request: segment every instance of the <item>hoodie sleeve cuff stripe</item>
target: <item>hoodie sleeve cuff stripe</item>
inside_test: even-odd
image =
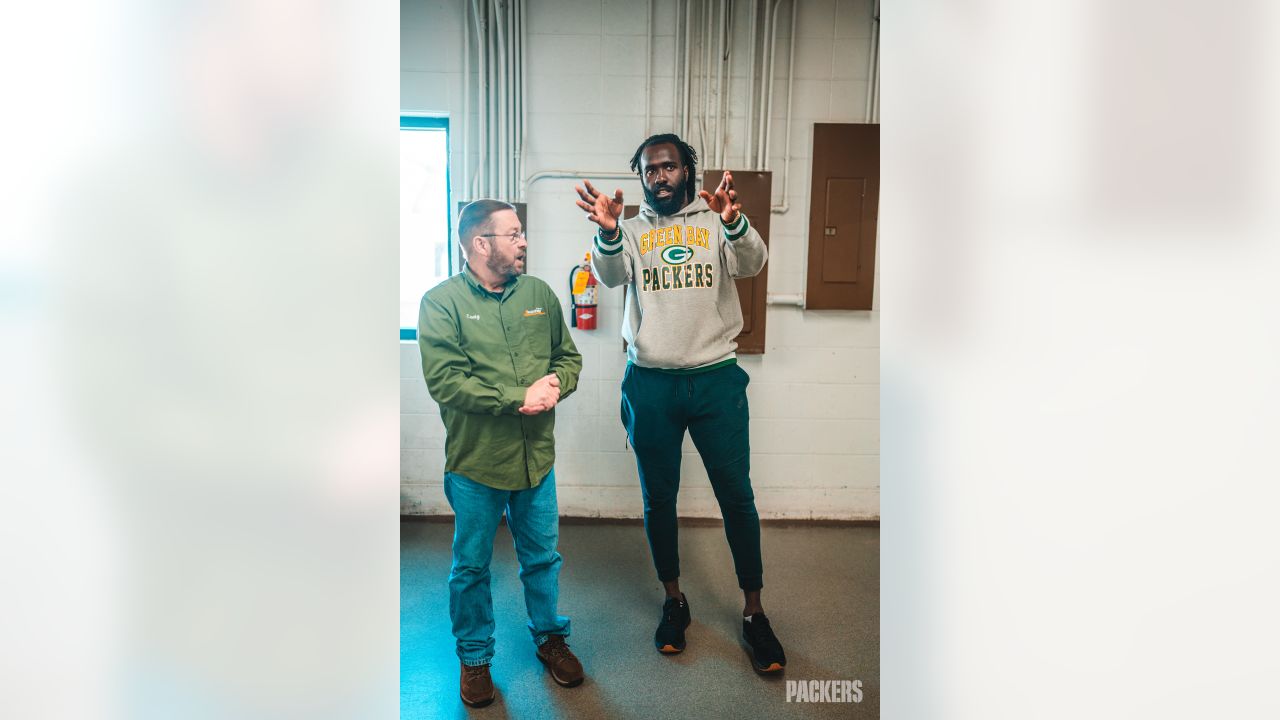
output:
[[[724,225],[727,239],[731,241],[735,240],[745,234],[749,228],[749,224],[744,213],[739,213],[738,219],[731,225]]]

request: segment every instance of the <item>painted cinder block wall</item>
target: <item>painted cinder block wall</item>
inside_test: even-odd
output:
[[[753,481],[762,518],[879,519],[879,305],[870,311],[806,311],[792,306],[769,306],[766,354],[738,358],[749,375]],[[622,172],[644,135],[645,3],[632,0],[530,0],[528,173],[552,169]],[[769,267],[770,293],[803,293],[813,122],[864,122],[872,5],[864,0],[799,0],[788,213],[773,215]],[[619,335],[622,289],[602,290],[600,327],[594,331],[571,330],[585,361],[578,391],[557,408],[557,482],[562,515],[639,518],[642,509],[636,469],[619,418],[620,382],[626,362]],[[454,199],[462,198],[460,117],[464,87],[462,72],[463,3],[404,0],[401,6],[401,110],[445,114],[455,118],[452,152]],[[421,375],[417,344],[401,343],[401,507],[404,514],[449,514],[442,488],[444,428]],[[592,228],[573,203],[572,180],[546,179],[529,188],[529,272],[547,281],[567,304],[566,276],[588,248]],[[672,129],[675,0],[655,0],[652,46],[654,59],[651,128],[656,132]],[[777,41],[770,168],[774,171],[774,203],[781,202],[789,41]],[[719,517],[709,482],[691,443],[685,441],[679,511],[683,517]],[[745,60],[734,60],[727,156],[731,169],[742,165],[743,108],[746,100]],[[621,186],[629,203],[642,199],[638,180],[601,182],[608,189]],[[747,32],[746,3],[740,3],[733,29],[741,44]],[[779,36],[789,36],[790,4],[780,3]],[[750,216],[766,211],[761,208],[744,208]],[[700,150],[696,131],[689,140]]]

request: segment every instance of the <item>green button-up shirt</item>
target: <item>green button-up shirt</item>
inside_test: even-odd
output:
[[[421,301],[418,334],[424,376],[429,393],[439,405],[446,430],[446,469],[496,489],[515,490],[536,487],[552,468],[555,458],[554,409],[530,417],[519,413],[528,387],[552,371],[560,378],[561,401],[575,390],[582,362],[566,326],[557,296],[543,280],[525,275],[508,282],[500,296],[485,289],[468,268],[427,292]]]

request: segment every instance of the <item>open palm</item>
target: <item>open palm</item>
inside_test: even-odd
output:
[[[600,192],[588,181],[584,181],[585,188],[574,186],[580,199],[576,201],[578,207],[587,212],[587,218],[598,225],[605,232],[611,233],[617,228],[618,220],[621,216],[624,208],[623,195],[621,189],[617,189],[612,197]]]
[[[736,221],[741,207],[736,201],[737,197],[730,171],[725,171],[719,186],[715,189],[714,193],[710,193],[705,190],[700,191],[699,195],[713,211],[721,215],[722,221],[726,223],[732,223]]]

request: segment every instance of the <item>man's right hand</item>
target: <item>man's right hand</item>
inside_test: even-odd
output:
[[[556,374],[552,373],[539,379],[527,389],[523,406],[517,410],[522,414],[529,415],[538,414],[551,409],[557,404],[560,397],[560,382]]]
[[[611,234],[615,232],[624,207],[622,189],[617,189],[613,197],[608,196],[596,190],[589,181],[584,181],[585,189],[575,185],[575,189],[580,198],[576,203],[579,208],[587,212],[587,218],[598,225],[606,233]]]

